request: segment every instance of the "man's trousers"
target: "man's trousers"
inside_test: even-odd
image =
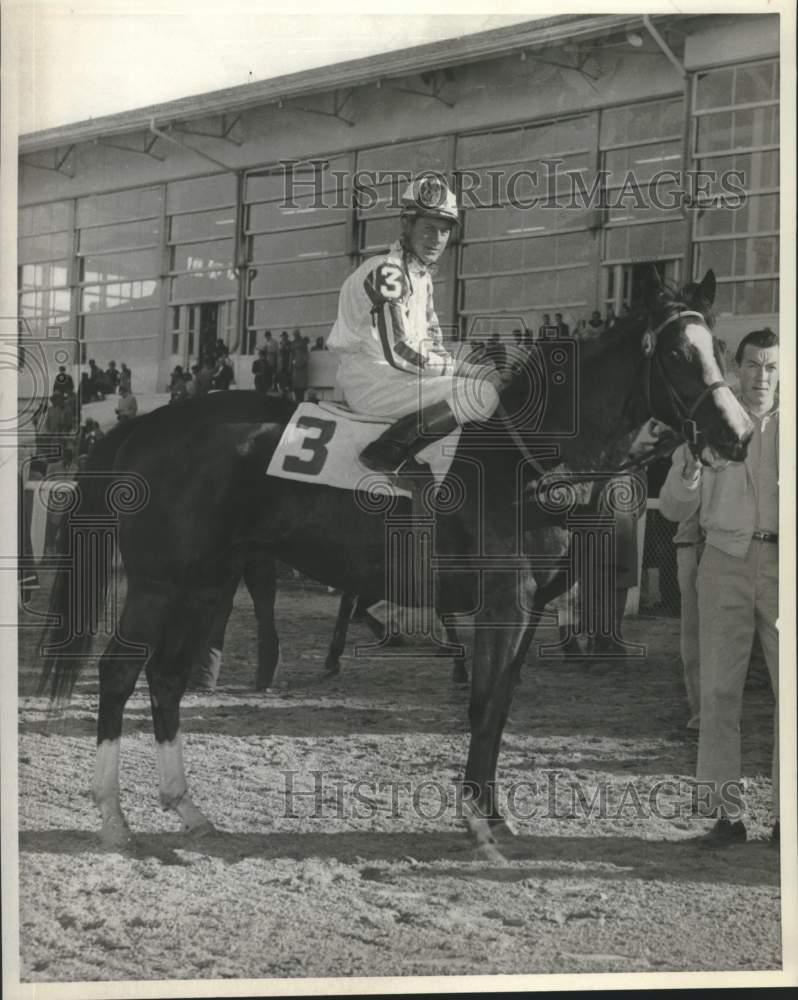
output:
[[[755,631],[759,635],[774,693],[775,704],[772,770],[774,816],[779,816],[778,759],[778,633],[776,627],[778,612],[778,545],[753,539],[745,558],[732,557],[707,543],[698,570],[701,708],[697,776],[699,782],[711,782],[714,790],[710,797],[712,805],[721,805],[732,821],[740,817],[741,793],[733,789],[723,795],[724,782],[739,782],[741,775],[741,746],[740,725],[744,689]]]

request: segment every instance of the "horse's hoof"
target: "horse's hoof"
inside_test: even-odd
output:
[[[495,821],[490,821],[490,832],[493,838],[499,842],[510,842],[519,835],[513,823],[505,818],[502,818]]]
[[[103,824],[100,835],[100,839],[102,847],[108,850],[124,850],[130,847],[133,843],[133,835],[125,820],[116,820],[118,821],[107,822]]]
[[[486,861],[492,864],[505,865],[507,860],[499,848],[495,843],[488,842],[484,842],[476,846],[475,855],[478,860]]]
[[[332,677],[337,676],[340,672],[340,664],[338,660],[326,660],[324,667],[324,675],[327,677]]]
[[[206,820],[193,826],[184,826],[184,830],[188,837],[193,840],[199,840],[215,836],[218,831],[210,821]]]
[[[460,685],[467,685],[469,682],[469,677],[466,669],[455,667],[452,676],[452,683]]]

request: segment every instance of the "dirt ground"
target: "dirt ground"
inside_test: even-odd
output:
[[[35,631],[22,632],[20,684],[20,917],[22,981],[53,981],[560,973],[776,969],[781,967],[779,854],[768,844],[772,694],[755,673],[749,681],[742,729],[750,843],[720,852],[702,852],[690,840],[711,824],[690,816],[675,786],[654,787],[693,774],[697,740],[687,728],[676,620],[638,619],[627,622],[627,639],[648,644],[646,659],[590,666],[530,655],[505,733],[499,771],[502,788],[515,790],[518,837],[505,850],[506,864],[477,859],[456,815],[455,790],[467,751],[467,692],[450,682],[450,662],[418,647],[411,659],[346,653],[338,679],[321,679],[338,598],[322,590],[283,587],[277,605],[283,652],[280,688],[266,694],[253,694],[253,628],[247,596],[239,592],[228,635],[220,687],[214,694],[187,694],[182,718],[189,781],[196,800],[219,833],[193,841],[160,806],[148,699],[143,681],[128,706],[122,749],[122,803],[137,838],[129,853],[104,852],[98,842],[99,819],[89,796],[97,699],[96,668],[88,668],[68,709],[55,712],[33,694]],[[589,798],[606,793],[606,807],[590,816],[571,790],[574,784]],[[351,638],[361,645],[373,641],[361,626],[352,626]]]

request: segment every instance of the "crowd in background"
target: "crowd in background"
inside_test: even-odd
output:
[[[531,328],[513,329],[511,339],[494,332],[487,341],[474,339],[469,341],[470,349],[466,360],[472,363],[492,362],[500,368],[506,367],[508,363],[508,347],[513,353],[517,350],[531,352],[536,339],[557,338],[570,337],[577,340],[595,339],[613,330],[618,320],[613,307],[608,307],[605,318],[597,310],[592,313],[590,319],[579,319],[572,332],[571,326],[563,319],[563,314],[559,312],[543,314],[536,334]]]
[[[302,335],[300,329],[294,329],[291,339],[286,331],[282,332],[279,338],[275,340],[269,330],[265,331],[263,344],[258,348],[258,355],[252,365],[255,390],[261,393],[278,393],[287,397],[293,397],[296,402],[301,402],[305,399],[308,388],[309,352],[327,350],[322,336],[317,337],[314,346],[310,347],[310,338]]]

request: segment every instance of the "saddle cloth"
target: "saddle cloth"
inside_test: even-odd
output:
[[[410,491],[397,485],[392,477],[368,470],[359,460],[359,455],[366,446],[380,435],[393,421],[355,413],[344,406],[325,401],[318,403],[301,403],[291,418],[269,463],[266,475],[375,494],[411,497]],[[460,429],[445,438],[431,443],[422,449],[420,461],[428,462],[436,479],[440,481],[449,469]]]

